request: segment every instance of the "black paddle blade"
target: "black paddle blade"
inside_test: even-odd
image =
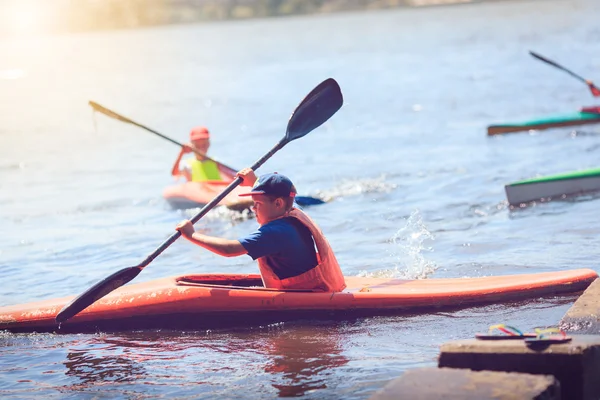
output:
[[[326,202],[325,201],[319,198],[308,196],[296,196],[294,199],[297,204],[302,207],[307,206],[324,204]]]
[[[289,120],[284,141],[288,142],[304,136],[327,121],[331,117],[340,109],[343,104],[343,98],[340,87],[334,79],[328,78],[312,90],[302,101],[292,114]]]
[[[95,302],[109,293],[124,285],[136,277],[141,272],[141,268],[136,266],[123,269],[102,280],[76,298],[68,304],[63,307],[54,320],[58,323],[61,323],[69,319]]]
[[[530,55],[540,60],[556,67],[562,69],[563,67],[559,65],[555,62],[544,57],[532,51],[529,51]]]

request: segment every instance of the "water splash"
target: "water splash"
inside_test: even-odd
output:
[[[424,257],[423,252],[429,252],[433,251],[432,247],[425,246],[427,241],[434,240],[434,236],[426,227],[418,210],[414,210],[406,220],[405,226],[397,231],[389,241],[393,246],[389,255],[395,259],[394,268],[375,271],[360,271],[358,276],[365,277],[393,278],[408,279],[425,279],[435,271],[438,267],[435,263],[429,261]]]

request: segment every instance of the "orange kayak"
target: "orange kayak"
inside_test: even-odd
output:
[[[503,302],[582,291],[599,276],[592,269],[578,269],[569,271],[473,278],[410,280],[380,278],[346,277],[347,289],[338,293],[317,293],[302,291],[283,291],[264,288],[259,275],[210,274],[169,277],[147,282],[123,286],[98,301],[59,327],[54,320],[61,308],[74,297],[68,297],[20,305],[0,307],[0,328],[15,332],[81,332],[101,330],[177,329],[214,328],[229,326],[244,326],[300,319],[345,317],[416,311],[445,307],[458,307],[496,302]]]
[[[231,182],[223,181],[209,181],[205,182],[187,182],[167,187],[163,192],[163,196],[171,206],[176,209],[183,209],[194,208],[208,204],[214,198],[222,192]],[[250,192],[252,188],[245,186],[238,186],[222,200],[218,205],[228,205],[230,206],[244,202],[248,203],[248,197],[239,197],[239,194]]]
[[[167,187],[163,192],[163,196],[172,207],[176,209],[185,209],[201,207],[207,204],[214,198],[223,191],[230,182],[220,181],[208,181],[206,182],[187,182],[180,184]],[[236,210],[243,210],[252,206],[252,199],[249,197],[239,197],[240,194],[251,192],[252,188],[245,186],[238,186],[232,190],[218,205],[225,205],[230,208]],[[323,204],[326,202],[320,198],[309,196],[296,196],[295,200],[297,204],[304,207],[314,205]]]

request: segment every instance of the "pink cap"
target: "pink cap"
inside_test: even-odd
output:
[[[203,126],[199,126],[193,128],[190,133],[190,138],[191,140],[208,139],[210,138],[210,134],[207,128]]]

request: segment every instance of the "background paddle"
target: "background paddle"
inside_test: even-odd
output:
[[[181,147],[185,145],[146,126],[134,121],[111,110],[95,102],[90,100],[89,104],[94,110],[114,119],[137,126],[162,138],[172,143]],[[218,164],[222,167],[228,170],[230,174],[235,175],[238,171],[218,161],[213,159],[206,155],[200,152],[195,148],[191,146],[192,151],[197,154],[208,160],[210,160]]]
[[[115,112],[95,102],[90,100],[89,104],[94,110],[114,119],[137,126],[162,138],[183,148],[184,144],[183,144],[165,135]],[[321,199],[308,196],[296,196],[295,201],[298,205],[303,206],[317,205],[326,203]],[[215,162],[223,168],[227,170],[229,174],[235,176],[238,170],[232,168],[200,152],[192,146],[192,151],[208,160]]]
[[[251,167],[255,171],[274,154],[288,143],[304,136],[324,123],[340,109],[343,103],[343,97],[339,86],[334,79],[329,78],[314,88],[303,100],[294,111],[289,119],[285,135],[274,147]],[[135,278],[145,267],[180,237],[181,233],[176,231],[139,265],[125,268],[113,274],[96,284],[63,307],[57,315],[55,319],[57,323],[65,322],[101,298]],[[241,183],[242,178],[238,177],[231,183],[225,189],[198,212],[190,221],[194,224],[236,187]]]
[[[532,51],[529,51],[530,55],[537,59],[542,61],[566,72],[577,79],[587,84],[591,92],[594,97],[600,97],[600,89],[595,86],[591,80],[586,79],[566,68],[553,61],[546,58]]]

